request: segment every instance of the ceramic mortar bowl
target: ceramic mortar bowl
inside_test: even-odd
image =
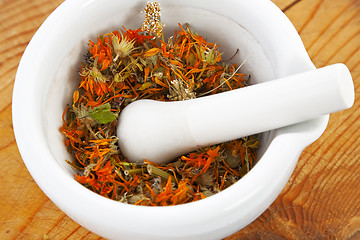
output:
[[[21,60],[16,77],[13,98],[13,124],[18,147],[28,170],[42,190],[61,210],[78,223],[101,236],[111,239],[218,239],[228,236],[250,223],[263,213],[276,198],[287,182],[303,149],[317,139],[326,128],[328,116],[276,130],[264,133],[257,164],[247,175],[235,184],[218,194],[193,203],[166,207],[147,207],[130,205],[107,199],[96,194],[77,183],[73,177],[74,172],[64,159],[71,159],[64,146],[63,137],[58,130],[62,123],[61,117],[66,105],[72,100],[72,94],[77,82],[80,63],[86,51],[89,38],[93,40],[99,35],[124,27],[136,29],[141,26],[144,16],[141,12],[147,2],[138,0],[106,0],[102,1],[68,0],[58,7],[41,26],[29,44]],[[165,35],[170,36],[177,27],[177,23],[189,23],[195,31],[219,45],[225,59],[230,58],[239,48],[240,52],[231,62],[239,64],[246,60],[241,72],[250,74],[253,84],[309,70],[314,68],[295,29],[283,13],[269,0],[226,0],[222,1],[196,0],[159,0],[162,11],[162,21],[165,25]]]

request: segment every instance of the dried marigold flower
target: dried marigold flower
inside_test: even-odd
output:
[[[134,48],[135,39],[131,40],[126,37],[122,37],[120,38],[114,34],[112,34],[111,37],[112,43],[116,57],[112,60],[115,62],[119,57],[124,58],[122,57],[127,57],[132,51]]]

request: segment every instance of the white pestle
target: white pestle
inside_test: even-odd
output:
[[[343,64],[336,64],[326,67],[234,90],[209,96],[189,100],[172,102],[163,102],[151,100],[139,100],[128,105],[121,113],[119,119],[117,133],[119,145],[122,152],[131,162],[141,162],[145,159],[157,163],[166,163],[181,155],[202,147],[220,143],[246,136],[294,124],[315,118],[319,116],[350,108],[354,102],[354,87],[351,75],[347,67]]]

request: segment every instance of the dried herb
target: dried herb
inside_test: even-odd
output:
[[[222,62],[220,53],[216,44],[207,41],[191,29],[188,24],[185,28],[179,24],[179,30],[165,43],[163,33],[163,26],[160,20],[160,8],[158,3],[148,3],[145,9],[146,16],[143,27],[135,30],[125,29],[99,36],[95,42],[89,40],[89,48],[80,72],[81,79],[78,90],[74,91],[72,103],[66,108],[63,117],[63,126],[59,129],[66,137],[65,144],[74,158],[72,162],[67,161],[78,171],[74,178],[86,187],[105,197],[119,201],[138,205],[157,206],[175,205],[199,200],[212,195],[235,183],[253,167],[256,157],[256,149],[259,144],[259,136],[250,136],[214,146],[207,147],[179,157],[169,164],[158,165],[144,160],[144,163],[130,163],[120,152],[117,141],[116,130],[119,112],[131,102],[146,98],[162,101],[179,101],[226,91],[246,86],[245,75],[238,72],[240,67]]]
[[[93,118],[94,119],[100,124],[106,124],[116,120],[117,119],[117,115],[115,113],[111,112],[111,107],[109,103],[107,103],[98,107],[94,107],[90,112],[89,110],[89,117]]]

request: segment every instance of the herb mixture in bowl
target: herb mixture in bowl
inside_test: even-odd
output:
[[[81,80],[73,95],[73,101],[66,109],[63,116],[63,126],[59,129],[66,137],[65,144],[73,157],[73,161],[68,161],[77,171],[75,179],[89,189],[105,197],[119,201],[137,205],[162,206],[181,204],[202,199],[223,190],[237,181],[249,171],[256,162],[256,149],[259,144],[259,136],[255,135],[200,149],[179,157],[170,163],[160,165],[145,160],[141,163],[131,163],[122,155],[117,142],[116,131],[118,116],[125,107],[132,102],[141,99],[152,99],[162,101],[181,101],[231,90],[247,86],[245,75],[238,72],[241,67],[221,60],[221,55],[216,44],[208,42],[204,38],[193,31],[187,23],[185,27],[180,25],[174,36],[165,41],[163,34],[163,25],[160,21],[160,8],[157,2],[147,4],[145,11],[146,15],[143,27],[135,30],[124,28],[120,31],[115,31],[99,36],[95,42],[89,40],[89,48],[80,72]]]

